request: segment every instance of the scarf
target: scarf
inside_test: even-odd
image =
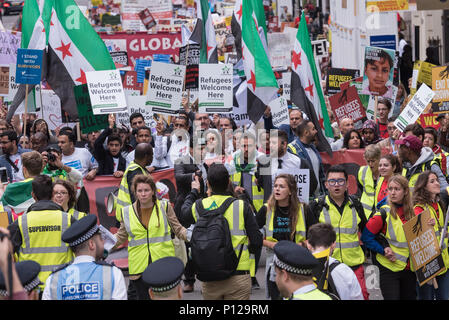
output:
[[[49,169],[49,165],[47,164],[44,169],[42,173],[44,175],[46,175],[52,177],[52,178],[59,177],[66,181],[67,178],[67,173],[66,171],[62,169],[52,170]]]
[[[240,157],[240,153],[237,153],[234,157],[235,169],[236,167],[237,172],[243,172],[250,173],[256,166],[256,164],[251,163],[243,164],[242,166],[238,160]]]

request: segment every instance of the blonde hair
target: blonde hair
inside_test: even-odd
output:
[[[380,159],[381,155],[381,148],[376,144],[373,144],[366,146],[364,154],[365,159]]]
[[[398,174],[396,174],[389,178],[388,183],[388,189],[390,184],[394,182],[400,186],[404,191],[404,197],[402,201],[404,216],[407,222],[415,216],[412,203],[412,199],[410,190],[409,186],[409,182],[406,178]],[[392,202],[390,197],[388,197],[388,204],[390,207],[390,213],[396,220],[397,216],[397,211],[398,209],[396,205]]]

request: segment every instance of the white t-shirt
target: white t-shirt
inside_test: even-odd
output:
[[[24,178],[22,170],[22,165],[21,154],[17,153],[14,155],[10,155],[9,157],[12,162],[16,165],[19,170],[20,171],[15,172],[14,168],[12,165],[11,167],[13,178],[13,182],[17,182],[25,180],[24,179]]]
[[[93,169],[98,168],[98,163],[92,155],[87,149],[83,148],[76,148],[73,154],[69,156],[63,155],[62,160],[63,164],[72,168],[74,168],[81,172],[83,179],[87,175],[89,171]]]

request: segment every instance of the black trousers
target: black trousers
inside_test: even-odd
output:
[[[191,246],[189,242],[184,243],[186,244],[187,258],[188,258],[184,272],[184,283],[189,285],[193,285],[195,282],[195,273],[193,261],[191,258],[191,255],[189,254],[190,248]]]
[[[416,300],[416,278],[415,273],[409,270],[403,270],[399,272],[394,272],[378,263],[380,274],[380,287],[384,300]]]
[[[151,300],[149,296],[149,286],[145,284],[141,278],[140,278],[136,280],[129,280],[128,293],[128,300]]]

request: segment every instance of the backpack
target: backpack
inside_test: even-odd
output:
[[[236,270],[243,250],[243,243],[241,246],[238,258],[233,247],[229,225],[227,220],[224,216],[225,212],[232,203],[238,199],[232,198],[227,198],[219,208],[212,210],[205,210],[202,203],[201,199],[196,201],[196,209],[199,217],[193,230],[190,243],[192,259],[195,271],[198,279],[203,282],[224,280],[232,276]]]
[[[320,278],[316,279],[315,283],[316,283],[318,289],[323,292],[330,296],[333,300],[340,300],[340,298],[331,274],[334,269],[341,263],[337,260],[328,266],[328,262],[326,262],[325,266],[321,272],[321,274]],[[327,289],[324,288],[327,281]]]

